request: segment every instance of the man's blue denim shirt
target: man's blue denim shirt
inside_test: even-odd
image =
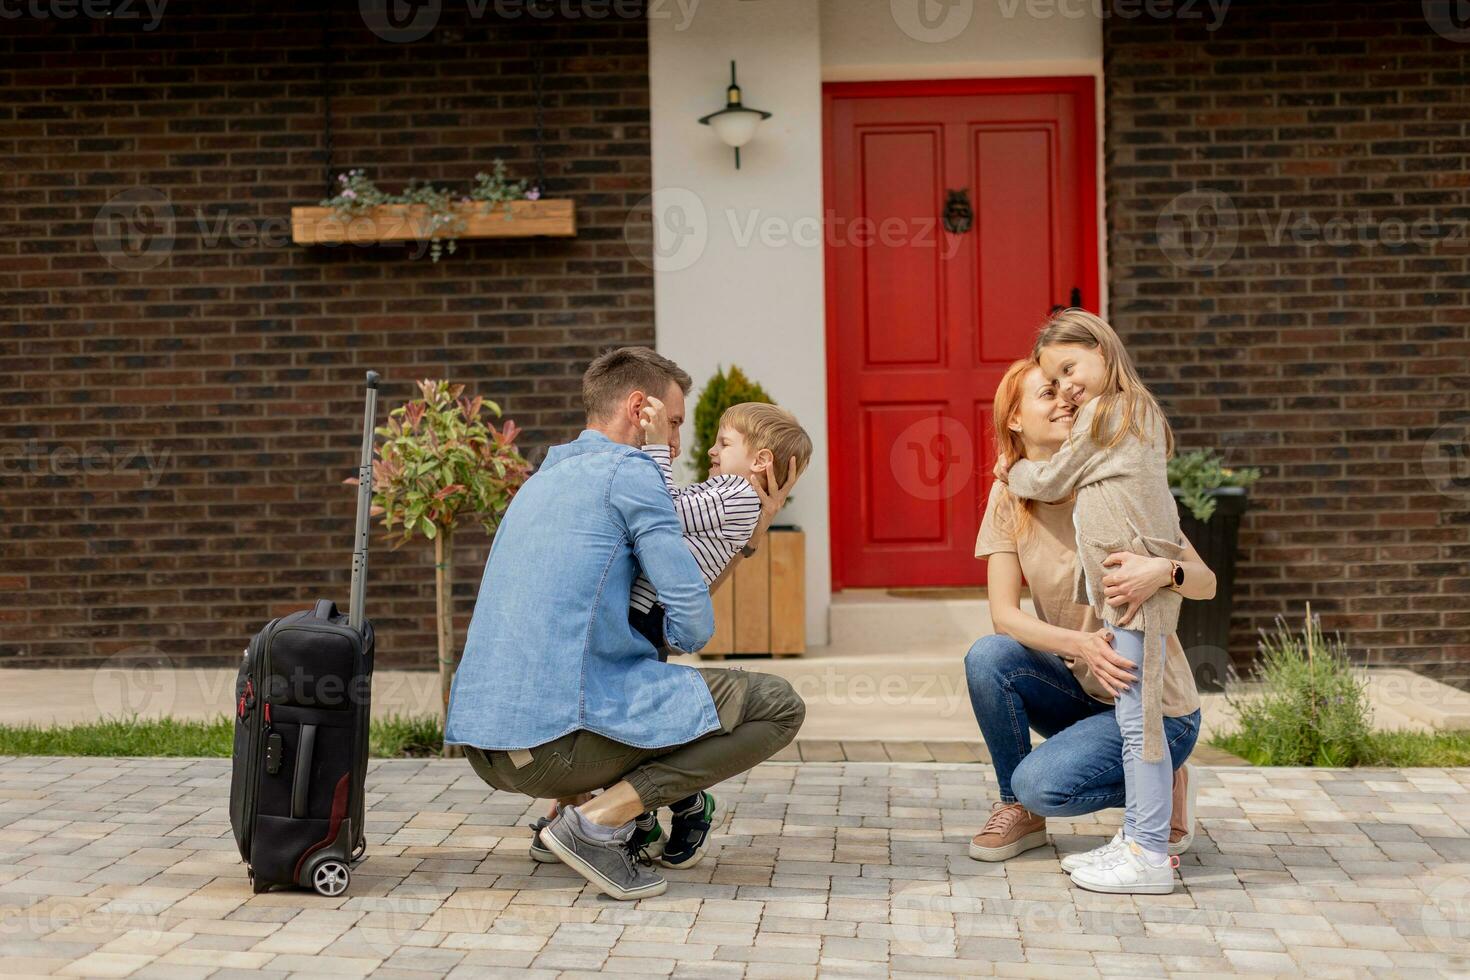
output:
[[[718,729],[718,716],[705,681],[693,667],[660,662],[651,644],[628,624],[630,589],[641,567],[666,608],[666,640],[680,651],[696,652],[709,641],[715,627],[709,594],[687,545],[660,471],[649,456],[588,429],[574,442],[553,447],[539,470],[518,490],[496,533],[451,694],[444,740],[449,743],[504,750],[532,748],[576,730],[587,730],[638,748],[656,748],[686,743]]]

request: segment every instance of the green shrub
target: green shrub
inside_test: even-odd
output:
[[[1224,465],[1224,460],[1212,449],[1200,449],[1174,456],[1167,462],[1169,485],[1180,490],[1181,499],[1198,521],[1207,522],[1216,510],[1215,498],[1207,491],[1228,486],[1248,488],[1260,478],[1260,470],[1252,468],[1229,468]]]
[[[1354,766],[1373,762],[1371,710],[1365,683],[1353,670],[1339,638],[1326,639],[1308,605],[1304,631],[1294,634],[1279,617],[1275,631],[1262,636],[1260,643],[1259,679],[1262,687],[1259,695],[1227,696],[1238,715],[1238,730],[1229,737],[1230,750],[1255,765],[1305,766]]]
[[[717,371],[706,384],[697,402],[694,415],[695,441],[692,451],[699,481],[708,480],[710,467],[709,451],[717,439],[719,421],[726,409],[735,404],[744,402],[775,403],[759,384],[749,379],[739,367],[732,365],[727,374],[723,369]]]
[[[396,714],[372,724],[370,735],[370,756],[380,758],[421,758],[438,757],[441,753],[443,729],[439,719],[432,715],[406,716]]]

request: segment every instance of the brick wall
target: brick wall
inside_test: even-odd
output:
[[[580,429],[579,372],[603,346],[653,342],[652,283],[646,243],[629,250],[622,233],[629,207],[650,191],[646,27],[641,19],[557,20],[469,18],[470,5],[446,4],[436,29],[415,43],[389,43],[365,29],[356,4],[338,5],[332,30],[335,168],[362,167],[391,190],[413,175],[467,187],[475,172],[502,156],[520,176],[532,175],[532,50],[544,51],[547,195],[575,198],[581,232],[575,240],[469,241],[437,264],[388,248],[305,248],[289,243],[289,208],[324,197],[321,17],[279,0],[248,5],[169,5],[155,31],[124,20],[7,19],[0,41],[0,423],[0,584],[11,598],[0,610],[0,666],[94,663],[117,654],[163,657],[176,664],[233,660],[264,619],[324,595],[346,602],[354,494],[340,483],[356,466],[363,370],[384,373],[383,411],[410,397],[412,378],[449,376],[496,400],[525,430],[522,447],[531,457]],[[376,553],[369,595],[384,664],[433,664],[432,551],[418,544]],[[108,200],[130,188],[151,188],[174,212],[175,243],[156,268],[124,268],[98,252],[93,221]],[[459,535],[456,598],[462,636],[487,550],[483,534]],[[166,227],[143,213],[135,225],[145,233]]]
[[[1237,2],[1213,34],[1199,20],[1111,18],[1105,26],[1107,196],[1112,317],[1156,391],[1164,397],[1182,447],[1217,446],[1233,462],[1265,470],[1243,529],[1232,652],[1239,659],[1253,653],[1255,634],[1282,613],[1298,618],[1309,600],[1327,628],[1342,630],[1353,654],[1373,664],[1408,664],[1463,684],[1470,679],[1470,483],[1464,479],[1470,380],[1470,44],[1448,39],[1428,25],[1419,3]],[[1457,467],[1459,482],[1443,479],[1443,467]]]

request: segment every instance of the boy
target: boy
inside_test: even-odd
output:
[[[749,558],[756,550],[748,543],[761,515],[761,500],[752,481],[765,478],[768,486],[784,486],[793,458],[799,475],[809,462],[813,444],[792,413],[775,405],[749,402],[733,405],[721,416],[716,439],[710,450],[710,479],[684,488],[673,483],[669,417],[662,402],[650,396],[641,417],[645,441],[641,450],[658,464],[681,524],[685,542],[708,585],[715,586],[737,553]],[[691,868],[703,858],[716,818],[716,799],[705,790],[670,804],[673,820],[667,841],[654,812],[637,817],[636,839],[649,856],[668,868]],[[640,576],[631,589],[629,623],[657,649],[660,661],[669,655],[663,631],[664,611],[648,578]],[[551,862],[558,859],[534,837],[530,855],[538,861]],[[551,818],[542,818],[531,825],[537,832]]]

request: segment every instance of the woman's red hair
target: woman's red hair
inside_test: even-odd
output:
[[[1039,368],[1038,362],[1031,359],[1020,359],[1012,363],[1007,369],[996,390],[993,406],[993,421],[997,457],[1014,461],[1025,458],[1025,444],[1021,434],[1009,428],[1020,408],[1024,395],[1023,385],[1026,377],[1033,368]],[[1020,539],[1030,532],[1035,502],[1018,498],[1006,487],[998,504],[1005,506],[1015,536]]]

